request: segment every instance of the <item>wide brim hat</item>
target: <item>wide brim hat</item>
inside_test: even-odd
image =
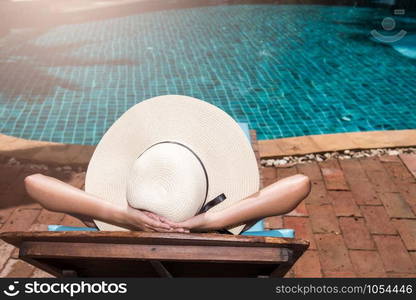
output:
[[[176,222],[184,221],[209,207],[209,211],[220,211],[236,203],[259,190],[259,175],[257,161],[249,140],[237,122],[220,108],[203,101],[191,97],[176,95],[167,95],[153,98],[140,102],[129,109],[108,129],[98,144],[89,163],[86,176],[85,191],[123,208],[129,205],[135,208],[150,211]],[[126,229],[98,220],[94,220],[100,230],[113,231]],[[244,228],[244,224],[226,230],[238,235]]]

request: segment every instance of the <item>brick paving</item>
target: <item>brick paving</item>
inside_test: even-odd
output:
[[[47,165],[36,163],[16,161],[4,156],[0,156],[0,231],[27,231],[46,230],[48,224],[59,224],[71,226],[85,226],[81,221],[65,214],[48,211],[44,209],[30,198],[25,192],[23,180],[27,175],[35,173],[40,173],[58,178],[79,188],[83,186],[84,182],[86,166],[63,167],[58,165]],[[54,277],[49,274],[42,271],[18,259],[18,251],[12,246],[0,240],[0,277]]]
[[[287,174],[301,173],[310,176],[313,185],[312,192],[305,201],[307,215],[301,218],[283,216],[283,227],[296,229],[296,237],[311,240],[311,246],[302,258],[298,261],[287,275],[287,277],[416,277],[416,208],[416,155],[401,155],[399,156],[387,156],[345,160],[337,160],[293,166],[283,172]],[[270,167],[267,171],[267,183],[273,182],[272,174],[276,168]],[[277,170],[275,180],[279,179],[280,170]]]
[[[399,155],[346,160],[338,160],[301,164],[286,168],[265,167],[260,170],[263,186],[268,185],[282,178],[300,173],[309,176],[312,182],[312,192],[302,204],[288,215],[267,218],[265,224],[267,228],[292,228],[296,230],[296,237],[310,240],[310,247],[286,275],[288,277],[416,277],[416,155]],[[47,224],[59,224],[77,226],[83,226],[82,222],[68,215],[48,211],[33,202],[24,192],[23,179],[26,175],[39,172],[59,178],[79,188],[83,187],[86,166],[68,167],[12,162],[6,157],[0,157],[0,231],[25,230],[45,230]],[[50,277],[50,275],[18,259],[18,251],[13,247],[0,240],[0,277]]]

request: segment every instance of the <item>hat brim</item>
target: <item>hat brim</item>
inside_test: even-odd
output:
[[[217,107],[206,102],[191,97],[176,95],[167,95],[153,98],[140,102],[125,112],[107,131],[98,144],[91,159],[87,170],[85,186],[86,191],[118,206],[127,207],[126,192],[127,178],[131,167],[139,155],[152,145],[165,141],[175,141],[188,146],[196,153],[205,166],[209,183],[207,201],[213,199],[224,192],[226,199],[209,210],[214,211],[219,211],[234,204],[259,190],[259,175],[257,162],[251,145],[241,128],[232,117]],[[113,231],[126,229],[98,220],[94,220],[100,230]],[[244,225],[226,229],[234,234],[239,234],[243,230]]]

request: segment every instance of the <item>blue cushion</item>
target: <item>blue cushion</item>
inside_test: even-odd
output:
[[[252,230],[250,231],[248,230],[240,234],[242,235],[261,236],[278,237],[282,237],[293,238],[294,236],[294,230],[292,229],[279,229],[275,230]],[[98,231],[98,229],[89,227],[75,227],[71,226],[53,225],[48,225],[48,230],[51,231]]]
[[[246,232],[261,231],[265,230],[264,225],[264,224],[263,220],[260,220],[248,229],[243,232]]]
[[[277,230],[273,230],[253,231],[246,231],[240,234],[240,235],[251,236],[257,236],[276,237],[293,238],[295,237],[295,233],[293,229],[275,229]]]
[[[87,227],[75,227],[71,226],[53,225],[48,225],[48,231],[98,231],[98,229],[97,228]]]

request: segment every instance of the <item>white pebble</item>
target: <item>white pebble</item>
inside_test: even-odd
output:
[[[272,159],[268,159],[266,162],[266,166],[273,166],[274,162],[274,160]]]

